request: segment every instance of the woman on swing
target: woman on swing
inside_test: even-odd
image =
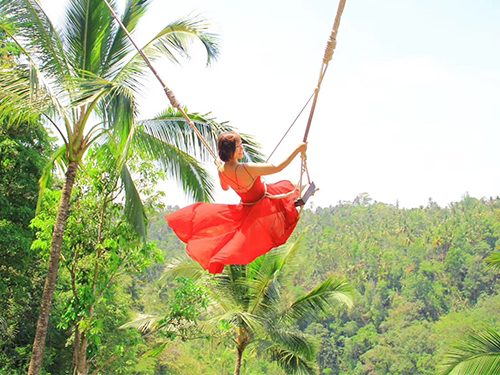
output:
[[[283,244],[288,240],[298,222],[298,213],[294,203],[300,193],[290,181],[281,181],[271,184],[267,184],[261,181],[261,176],[274,174],[283,170],[300,153],[304,156],[308,144],[302,143],[283,161],[277,165],[266,163],[238,163],[244,156],[244,146],[239,135],[234,132],[220,134],[218,141],[218,151],[220,159],[224,162],[219,168],[219,177],[222,188],[227,191],[230,187],[241,197],[241,203],[237,205],[205,203],[205,202],[196,203],[165,216],[169,225],[181,240],[187,244],[186,250],[189,256],[211,273],[221,273],[225,265],[251,263],[254,259]]]

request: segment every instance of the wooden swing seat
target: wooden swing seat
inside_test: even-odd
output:
[[[296,199],[295,202],[295,207],[300,207],[304,206],[307,202],[308,199],[318,190],[315,185],[313,181],[311,183],[304,186],[301,191],[301,197]]]

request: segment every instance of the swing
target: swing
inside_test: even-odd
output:
[[[295,123],[300,115],[313,97],[314,97],[305,132],[303,142],[307,141],[308,136],[322,81],[333,55],[336,44],[336,38],[346,0],[340,0],[334,24],[326,46],[320,73],[317,85],[313,93],[297,117],[292,123],[266,161],[268,161]],[[149,59],[137,45],[132,38],[130,34],[108,2],[107,0],[103,0],[113,16],[139,53],[155,76],[161,85],[172,106],[179,111],[215,160],[217,161],[218,157],[204,138],[193,122],[187,115],[171,90],[168,88],[152,65]],[[318,189],[310,179],[305,158],[301,160],[301,171],[299,185],[300,197],[295,200],[295,206],[302,209],[308,200]],[[302,180],[305,172],[307,176],[308,182],[303,185]]]

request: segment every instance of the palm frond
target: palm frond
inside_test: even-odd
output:
[[[10,123],[36,122],[40,119],[40,114],[44,112],[47,107],[49,100],[45,92],[40,91],[34,92],[28,77],[17,69],[0,68],[0,121]]]
[[[14,1],[6,0],[0,0],[0,8],[4,16],[15,24],[15,35],[21,37],[26,43],[21,43],[32,59],[40,62],[40,70],[43,71],[53,79],[62,84],[64,77],[70,76],[70,68],[65,56],[65,52],[58,31],[53,25],[47,16],[37,0],[18,0]]]
[[[200,41],[206,50],[207,56],[207,65],[210,65],[217,57],[219,52],[218,45],[218,38],[215,34],[208,32],[210,25],[202,18],[198,16],[188,16],[188,17],[177,20],[169,24],[162,30],[146,45],[145,50],[152,46],[157,49],[165,56],[174,62],[178,62],[175,56],[176,53],[184,57],[189,57],[189,48],[192,43],[196,41]]]
[[[248,311],[254,314],[265,314],[267,310],[274,310],[279,302],[281,295],[281,284],[276,280],[281,269],[282,263],[280,253],[275,250],[266,254],[255,261],[249,267],[248,278],[244,281],[248,288],[249,300],[249,306]]]
[[[144,353],[143,357],[145,358],[150,357],[156,357],[162,353],[166,346],[167,346],[168,342],[159,342],[161,343],[156,343],[153,347]]]
[[[218,336],[222,336],[218,326],[215,325],[208,321],[202,320],[198,320],[197,323],[197,328],[200,334],[207,336],[205,337],[208,338],[213,338]]]
[[[500,270],[500,251],[494,251],[496,252],[492,252],[485,260],[489,267],[494,268],[498,270]]]
[[[116,26],[116,31],[103,65],[104,71],[102,72],[103,76],[108,76],[109,73],[114,76],[119,69],[122,69],[125,64],[125,59],[133,49],[132,44],[125,32],[121,27]],[[128,32],[132,34],[151,2],[151,0],[129,0],[126,5],[121,20],[124,26],[127,28]],[[137,74],[143,70],[137,70]]]
[[[111,13],[102,0],[71,0],[66,12],[66,22],[65,37],[68,47],[67,53],[75,71],[82,70],[100,74],[105,61],[106,55],[114,35],[113,25]]]
[[[135,328],[136,329],[143,333],[149,332],[157,329],[164,317],[158,316],[146,315],[142,314],[137,316],[134,320],[130,321],[119,327],[119,329]]]
[[[214,326],[218,326],[219,323],[224,321],[228,322],[234,326],[240,326],[244,328],[249,332],[262,332],[263,326],[261,320],[256,316],[252,314],[242,311],[238,306],[232,306],[232,310],[227,307],[229,306],[225,306],[220,314],[213,316],[209,319],[206,320]],[[219,306],[221,301],[218,301]]]
[[[289,282],[289,278],[293,275],[293,270],[300,266],[297,255],[303,248],[305,241],[305,229],[299,236],[295,242],[284,247],[272,251],[257,259],[248,266],[248,274],[247,283],[250,296],[250,304],[249,311],[257,314],[272,313],[277,311],[281,297],[281,286]]]
[[[290,351],[302,357],[308,361],[314,361],[316,356],[317,343],[314,341],[314,337],[303,333],[303,332],[278,328],[271,323],[266,329],[269,339],[268,343],[274,343],[268,347],[267,344],[263,344],[262,348],[266,350],[270,348],[273,345],[277,345]]]
[[[126,218],[138,235],[140,235],[146,242],[147,234],[147,219],[142,202],[126,163],[122,166],[120,175],[125,191],[125,208],[124,213]]]
[[[68,128],[68,118],[62,102],[65,98],[64,89],[62,82],[63,78],[55,79],[50,78],[50,70],[42,72],[43,66],[38,66],[39,58],[36,52],[32,52],[26,45],[21,36],[17,35],[17,30],[13,24],[2,19],[0,23],[0,31],[3,31],[17,46],[28,62],[21,61],[15,68],[2,67],[0,72],[1,102],[1,111],[3,116],[8,115],[11,121],[17,121],[25,119],[28,121],[33,117],[38,117],[43,113],[55,113],[65,121]]]
[[[276,362],[282,368],[288,373],[298,374],[303,375],[316,375],[318,370],[315,362],[296,354],[292,351],[282,347],[278,345],[274,345],[269,347],[266,351],[272,360]]]
[[[199,162],[193,157],[173,146],[138,129],[135,139],[136,146],[144,152],[151,158],[157,160],[166,171],[168,176],[175,179],[181,183],[185,193],[197,201],[212,201],[214,186],[212,178]]]
[[[66,83],[66,87],[73,93],[71,103],[73,107],[83,106],[97,100],[101,97],[105,96],[107,100],[104,104],[105,108],[113,97],[111,89],[117,91],[117,85],[91,72],[85,71],[81,71],[79,77],[75,77],[71,79]],[[107,94],[110,98],[106,97]]]
[[[207,275],[207,272],[196,262],[186,255],[185,255],[172,260],[166,268],[161,278],[176,279],[182,277],[194,280],[196,281],[201,279]]]
[[[123,86],[117,86],[112,89],[107,99],[108,103],[106,111],[107,121],[109,128],[112,129],[111,135],[118,148],[119,155],[118,164],[119,168],[126,161],[129,155],[129,151],[135,134],[136,126],[135,117],[136,119],[137,109],[133,91]]]
[[[202,18],[198,17],[192,17],[176,21],[168,25],[141,48],[142,52],[147,56],[149,60],[153,61],[161,57],[165,57],[178,64],[176,54],[185,57],[189,57],[189,48],[192,43],[200,41],[207,51],[207,65],[211,63],[218,55],[218,42],[216,36],[208,32],[208,26]],[[139,78],[149,73],[149,67],[138,52],[123,65],[123,61],[126,57],[129,50],[130,50],[128,42],[120,41],[117,46],[113,46],[112,51],[118,51],[112,53],[114,63],[107,76],[111,77],[114,82],[128,82],[138,88],[142,87],[140,84]],[[131,7],[131,11],[137,19],[139,15],[148,4],[139,4],[135,7]],[[117,40],[121,40],[125,37],[120,35],[121,30],[116,36]],[[128,30],[132,28],[126,23],[124,23]],[[125,13],[123,20],[127,21]]]
[[[171,144],[184,151],[190,150],[194,149],[205,161],[212,161],[210,154],[196,134],[184,118],[181,112],[171,107],[156,116],[152,119],[141,121],[139,126],[143,127],[145,132],[167,143]],[[217,139],[221,133],[236,130],[232,127],[226,122],[218,122],[208,113],[203,115],[198,113],[194,113],[188,112],[186,108],[185,111],[212,150],[216,151],[217,145]],[[262,154],[258,150],[258,145],[251,136],[244,134],[240,134],[245,145],[245,150],[247,161],[251,161],[258,162],[263,160]]]
[[[492,329],[486,328],[479,330],[469,330],[465,336],[450,347],[444,356],[437,368],[439,375],[494,375],[500,373],[500,334]]]
[[[301,259],[298,255],[303,252],[306,245],[306,235],[310,227],[305,227],[294,242],[286,246],[283,254],[281,257],[282,266],[283,270],[279,273],[279,281],[284,282],[286,278],[290,276],[292,272],[296,271],[301,265],[300,263]]]
[[[222,298],[231,300],[234,306],[239,306],[244,311],[248,311],[249,295],[247,285],[244,283],[247,277],[248,265],[227,265],[222,274],[219,274],[214,277],[216,293],[222,297]]]
[[[305,295],[299,298],[288,308],[284,312],[283,316],[287,319],[297,320],[309,317],[314,318],[321,312],[326,313],[333,304],[344,304],[351,308],[353,304],[353,287],[345,281],[334,276],[330,276],[321,284]]]

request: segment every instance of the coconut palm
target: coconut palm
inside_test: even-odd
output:
[[[240,375],[243,355],[246,350],[252,350],[279,364],[287,373],[312,374],[317,373],[315,346],[311,337],[297,329],[297,322],[317,318],[320,313],[328,312],[332,304],[352,305],[352,289],[345,281],[332,276],[312,290],[296,299],[291,298],[285,289],[285,285],[293,285],[293,276],[300,267],[297,256],[304,243],[303,233],[295,243],[272,251],[260,257],[249,265],[227,266],[222,274],[214,276],[209,275],[196,263],[188,259],[181,260],[170,265],[166,273],[170,277],[187,277],[206,283],[213,301],[206,311],[197,322],[197,326],[203,333],[213,337],[226,337],[228,345],[234,346],[236,356],[235,375]],[[170,320],[163,317],[146,317],[130,323],[125,327],[134,327],[144,330],[176,330]],[[227,331],[219,331],[220,326],[229,327]]]
[[[443,375],[495,375],[500,374],[500,334],[490,328],[486,328],[478,330],[469,330],[466,335],[455,343],[449,348],[438,366],[438,374]]]
[[[180,180],[187,193],[197,200],[211,200],[213,187],[210,177],[193,154],[205,161],[208,154],[175,110],[166,111],[150,121],[137,121],[137,94],[143,87],[148,70],[143,60],[133,49],[127,36],[117,25],[106,5],[100,0],[69,0],[63,29],[56,28],[45,13],[38,0],[0,0],[0,30],[22,50],[22,56],[18,63],[27,66],[25,70],[2,67],[0,71],[0,117],[12,121],[24,121],[28,118],[38,119],[41,114],[59,133],[64,143],[53,155],[40,182],[41,192],[55,164],[62,166],[65,171],[64,184],[53,236],[47,275],[30,366],[29,374],[38,374],[41,370],[47,328],[71,194],[78,168],[88,148],[95,142],[107,144],[116,159],[126,193],[126,213],[138,232],[145,236],[146,230],[144,211],[126,163],[133,142],[142,147],[144,151],[157,158],[171,176]],[[188,57],[188,48],[192,41],[201,42],[207,51],[207,65],[218,55],[217,38],[208,32],[208,26],[202,18],[191,17],[172,22],[164,27],[141,48],[152,60],[164,55],[176,63],[179,56]],[[129,32],[134,33],[151,0],[127,0],[121,19]],[[228,130],[229,126],[200,115],[195,115],[195,124],[212,147],[220,130]],[[250,147],[248,157],[256,150]]]

